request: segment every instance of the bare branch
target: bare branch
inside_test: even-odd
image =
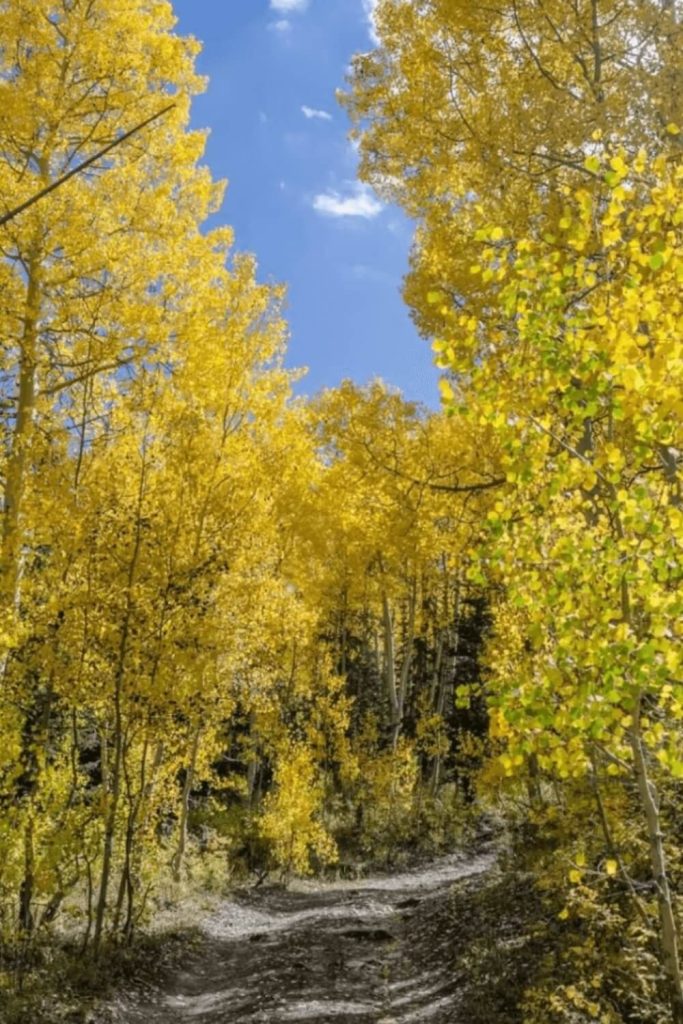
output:
[[[164,115],[177,105],[172,103],[125,133],[46,187],[12,210],[0,217],[0,228],[43,198],[63,185],[70,179],[83,171],[115,148]]]

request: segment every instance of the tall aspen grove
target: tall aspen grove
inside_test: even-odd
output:
[[[679,0],[375,0],[0,0],[0,1024],[150,1024],[307,1021],[365,1024],[683,1024],[683,3]],[[412,393],[400,348],[412,344],[426,372],[436,365],[433,392]],[[309,179],[326,146],[342,163],[329,191],[313,197]],[[207,81],[195,30],[217,35]],[[307,106],[314,74],[324,75],[328,110]],[[296,347],[313,320],[309,384]],[[266,240],[267,262],[241,249],[243,238]],[[214,179],[222,137],[230,183]]]

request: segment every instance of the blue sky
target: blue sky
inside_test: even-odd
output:
[[[211,128],[207,158],[215,177],[229,179],[228,194],[219,219],[235,227],[238,247],[256,253],[262,279],[286,283],[289,295],[287,313],[291,331],[287,364],[310,368],[299,390],[309,394],[349,377],[362,384],[377,375],[402,389],[406,397],[437,406],[437,377],[428,343],[418,337],[400,296],[401,280],[406,269],[412,228],[399,210],[383,205],[355,180],[356,154],[347,139],[348,123],[335,98],[352,53],[371,48],[370,0],[174,0],[181,33],[194,35],[204,43],[197,67],[210,79],[207,93],[194,101],[194,125]]]

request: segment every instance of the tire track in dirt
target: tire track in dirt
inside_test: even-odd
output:
[[[450,955],[452,935],[439,935],[433,924],[454,883],[486,875],[496,862],[493,851],[470,857],[452,856],[417,870],[352,882],[324,883],[299,883],[289,891],[255,890],[220,905],[202,925],[202,939],[180,972],[173,973],[144,997],[125,999],[118,1009],[126,1024],[312,1024],[458,1024],[459,981]]]

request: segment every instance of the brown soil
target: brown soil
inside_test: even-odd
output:
[[[182,967],[160,969],[160,976],[118,998],[99,1019],[132,1024],[276,1024],[293,1021],[311,1024],[472,1024],[516,1021],[514,996],[520,977],[518,949],[527,944],[519,922],[519,908],[498,906],[499,898],[510,900],[510,893],[498,892],[502,882],[491,850],[473,857],[448,857],[430,866],[401,874],[333,884],[303,882],[289,891],[259,888],[223,904],[202,924],[200,938],[183,951]]]

